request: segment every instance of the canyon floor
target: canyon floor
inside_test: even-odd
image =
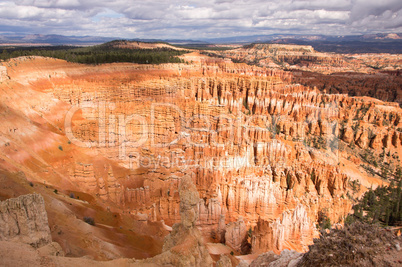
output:
[[[342,225],[356,200],[367,190],[389,182],[400,166],[402,151],[401,55],[342,55],[317,52],[306,46],[255,45],[224,51],[190,52],[181,56],[185,63],[151,65],[147,64],[117,63],[94,65],[77,64],[58,59],[32,56],[15,58],[1,63],[0,94],[0,201],[35,193],[41,195],[48,220],[49,233],[47,244],[57,243],[62,257],[46,252],[47,258],[30,245],[15,245],[8,231],[1,232],[0,245],[12,259],[17,258],[18,247],[26,247],[23,263],[65,265],[69,264],[106,265],[127,264],[151,266],[223,264],[247,266],[261,254],[270,251],[277,254],[290,250],[296,253],[305,253],[320,234],[317,226],[323,214],[335,225]],[[17,263],[11,260],[3,264],[11,266]],[[182,253],[190,247],[190,254]]]

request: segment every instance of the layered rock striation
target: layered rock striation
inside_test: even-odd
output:
[[[402,112],[397,105],[368,98],[356,98],[341,94],[325,94],[314,88],[292,83],[292,74],[284,71],[233,63],[215,58],[204,57],[193,64],[140,65],[130,64],[109,64],[98,66],[70,64],[63,61],[37,58],[31,59],[17,59],[8,63],[10,80],[0,88],[7,98],[1,100],[0,114],[3,118],[0,143],[5,148],[0,155],[8,168],[22,169],[38,182],[44,182],[67,190],[83,192],[91,196],[96,204],[108,207],[111,211],[132,214],[151,221],[163,220],[168,227],[181,223],[173,229],[174,236],[185,230],[197,240],[199,234],[193,224],[199,229],[206,240],[216,239],[239,251],[246,240],[254,251],[293,249],[304,251],[318,233],[316,227],[319,211],[324,211],[332,222],[342,222],[351,207],[349,179],[363,180],[368,175],[359,169],[360,162],[347,160],[354,152],[343,147],[352,144],[372,152],[384,150],[400,156],[402,140],[400,129]],[[180,185],[189,174],[194,181],[194,185],[199,195],[183,206]],[[183,212],[191,205],[183,221]],[[178,245],[173,241],[169,251]]]

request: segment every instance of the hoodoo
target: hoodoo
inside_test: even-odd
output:
[[[93,65],[77,64],[58,59],[34,56],[14,58],[1,63],[8,79],[0,84],[0,147],[0,196],[4,199],[35,192],[44,196],[32,195],[31,199],[9,200],[8,208],[1,202],[2,219],[10,225],[0,231],[2,240],[13,241],[19,238],[17,233],[24,233],[24,242],[36,247],[51,240],[59,243],[67,257],[89,257],[93,260],[117,260],[124,257],[124,262],[181,266],[211,266],[216,263],[249,264],[261,254],[266,258],[288,262],[298,260],[320,234],[320,230],[334,224],[342,224],[365,189],[384,184],[386,179],[396,174],[400,165],[402,142],[402,111],[397,103],[392,103],[368,97],[355,97],[334,92],[328,93],[316,87],[294,82],[300,73],[269,68],[260,62],[259,66],[232,62],[228,57],[246,62],[266,55],[302,66],[306,61],[316,64],[337,64],[346,59],[339,55],[321,55],[309,46],[255,45],[221,53],[225,58],[191,52],[180,57],[185,63],[149,64],[117,63]],[[12,207],[29,207],[27,211],[14,214]],[[49,229],[42,229],[42,220],[49,220]],[[14,216],[23,219],[24,223],[11,223]]]

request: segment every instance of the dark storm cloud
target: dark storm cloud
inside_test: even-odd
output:
[[[180,1],[176,0],[168,1],[155,0],[151,1],[127,1],[119,0],[113,1],[97,0],[17,0],[0,2],[0,25],[9,26],[0,28],[4,32],[14,27],[23,31],[33,33],[53,33],[68,35],[98,35],[133,38],[137,37],[160,38],[197,38],[280,33],[333,34],[341,35],[363,33],[392,32],[402,32],[402,0],[385,0],[381,2],[377,0],[336,0],[329,3],[324,1],[288,0],[279,1],[245,0],[225,1],[227,0]]]

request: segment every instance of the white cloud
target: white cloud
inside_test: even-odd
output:
[[[68,35],[88,35],[109,36],[129,38],[199,38],[223,36],[282,33],[337,34],[375,33],[380,32],[402,32],[401,14],[402,6],[402,1],[398,0],[339,0],[332,1],[312,0],[284,0],[280,1],[268,0],[205,0],[201,1],[189,0],[152,0],[134,1],[118,0],[114,1],[100,0],[17,0],[15,1],[1,1],[0,6],[0,24],[5,28],[12,26],[28,33],[53,33]]]

